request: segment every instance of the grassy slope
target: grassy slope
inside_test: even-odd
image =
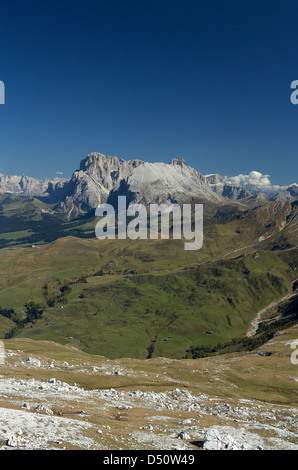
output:
[[[233,398],[246,399],[253,399],[280,404],[287,404],[297,406],[297,385],[295,381],[297,365],[292,364],[290,359],[293,351],[290,346],[297,337],[297,327],[287,329],[286,334],[273,339],[260,350],[272,353],[269,357],[257,355],[255,351],[248,353],[227,354],[216,357],[176,361],[160,358],[156,358],[149,360],[140,360],[123,358],[116,361],[110,361],[100,356],[86,354],[72,347],[63,346],[47,341],[33,341],[29,339],[19,338],[5,341],[6,350],[23,351],[23,361],[27,360],[29,356],[37,357],[44,362],[58,361],[62,364],[65,360],[71,365],[79,364],[79,369],[74,371],[67,369],[55,370],[56,379],[81,386],[87,389],[115,388],[119,390],[153,390],[159,392],[178,387],[186,388],[196,394],[205,393],[210,396],[221,397],[225,400],[229,400]],[[53,373],[52,369],[14,367],[13,372],[14,378],[45,380],[52,379]],[[105,375],[106,366],[110,371],[114,368],[127,370],[131,372],[123,375]],[[1,375],[11,377],[11,368],[1,367]],[[98,368],[97,373],[91,373],[94,366]],[[8,357],[7,361],[14,360]]]
[[[226,206],[218,213],[216,207],[208,207],[210,217],[206,219],[203,249],[196,252],[185,252],[182,241],[103,241],[67,237],[37,248],[15,247],[12,251],[0,250],[0,306],[12,307],[22,314],[25,302],[31,299],[46,306],[50,297],[55,297],[64,283],[69,284],[71,291],[52,307],[45,308],[43,318],[21,330],[18,336],[39,339],[48,339],[65,344],[69,343],[88,352],[113,357],[124,357],[146,358],[149,353],[154,356],[182,357],[188,347],[213,345],[244,334],[259,309],[286,294],[295,275],[296,244],[295,220],[280,233],[281,225],[293,211],[289,203],[283,204],[270,203],[250,209],[244,206]],[[12,321],[0,317],[1,335],[10,330]],[[277,240],[282,232],[288,243],[286,250],[278,250]],[[84,275],[90,276],[82,283],[72,283]],[[274,251],[265,248],[275,240]],[[44,288],[46,282],[49,287],[46,293]],[[213,331],[211,335],[204,334],[209,330]],[[286,255],[291,250],[291,256]]]

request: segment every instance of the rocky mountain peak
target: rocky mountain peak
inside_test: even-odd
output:
[[[138,159],[126,160],[113,156],[108,156],[98,152],[91,152],[80,163],[79,169],[74,172],[70,180],[57,179],[40,181],[23,175],[19,176],[7,176],[0,173],[0,192],[20,195],[24,197],[31,196],[40,197],[51,203],[57,203],[56,210],[66,213],[69,219],[89,212],[96,208],[99,203],[115,201],[118,195],[126,195],[130,202],[155,203],[171,203],[175,201],[182,204],[191,198],[198,198],[216,203],[220,203],[226,200],[237,200],[249,197],[256,197],[260,191],[245,187],[234,185],[226,181],[221,175],[214,173],[205,176],[189,166],[182,157],[174,157],[169,164],[160,162],[150,163]],[[290,200],[298,198],[298,187],[296,183],[274,196],[271,200]],[[267,195],[261,196],[270,199]]]
[[[298,185],[295,183],[293,184],[288,188],[287,189],[291,195],[292,196],[298,196]]]
[[[92,153],[80,162],[80,172],[84,172],[84,175],[89,177],[95,182],[97,182],[109,191],[114,190],[118,188],[121,180],[126,179],[132,173],[133,169],[144,163],[142,160],[130,160],[126,161],[115,156],[109,156],[99,153]],[[82,173],[76,173],[79,178],[82,176]]]
[[[47,197],[53,194],[53,192],[60,190],[66,185],[68,181],[64,179],[57,178],[52,180],[48,179],[40,180],[27,176],[23,174],[18,176],[17,175],[11,176],[5,175],[0,173],[0,193],[17,195],[25,197],[29,197],[33,196],[40,197]]]
[[[209,184],[225,184],[224,178],[221,175],[217,174],[208,174],[210,175],[205,175],[205,177],[207,180]]]
[[[170,164],[176,166],[174,165],[181,166],[189,166],[185,160],[181,157],[177,157],[173,158],[170,162]]]

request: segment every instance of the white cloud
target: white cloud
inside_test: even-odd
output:
[[[266,191],[278,191],[288,188],[285,186],[273,185],[270,180],[270,175],[265,175],[257,171],[251,171],[248,175],[240,174],[236,176],[229,177],[225,176],[224,178],[225,182],[235,185],[253,187]]]
[[[57,171],[56,174],[58,175],[62,175],[65,174],[61,171]]]

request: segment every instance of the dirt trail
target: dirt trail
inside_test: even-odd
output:
[[[268,305],[259,311],[257,315],[251,323],[251,325],[250,329],[246,332],[246,337],[250,337],[255,335],[258,329],[259,325],[262,321],[261,319],[263,314],[270,309],[285,301],[290,299],[295,296],[298,295],[298,291],[296,292],[292,292],[288,294],[282,298],[277,300],[277,301],[272,302]],[[292,289],[294,285],[298,280],[298,279],[297,279],[292,282]]]

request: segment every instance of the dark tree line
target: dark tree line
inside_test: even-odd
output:
[[[22,329],[28,324],[30,323],[34,323],[43,316],[43,307],[41,306],[37,303],[33,301],[28,301],[25,305],[25,318],[21,319],[21,320],[17,318],[13,319],[12,317],[7,317],[11,319],[15,322],[16,326],[11,329],[5,336],[5,339],[9,339],[13,337]],[[7,309],[13,311],[14,314],[16,312],[12,309]]]

